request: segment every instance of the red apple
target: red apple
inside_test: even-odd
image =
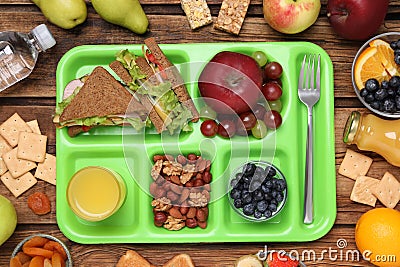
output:
[[[260,94],[263,80],[261,68],[253,58],[247,55],[235,52],[223,51],[215,55],[206,65],[200,75],[198,83],[200,93],[207,105],[220,114],[239,114],[248,111],[257,104]]]
[[[264,17],[267,23],[274,29],[280,32],[288,34],[293,34],[298,33],[303,31],[312,25],[317,19],[320,11],[321,5],[320,0],[263,0],[263,9]]]
[[[372,36],[379,28],[383,22],[388,8],[389,0],[328,0],[327,7],[327,15],[330,23],[337,34],[345,39],[354,40],[365,40]]]

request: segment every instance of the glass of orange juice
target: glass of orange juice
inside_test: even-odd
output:
[[[89,166],[81,169],[72,176],[67,188],[67,198],[69,206],[76,215],[81,218],[88,221],[101,221],[113,215],[122,205],[126,196],[126,188],[123,178],[116,172],[107,168],[96,166]]]

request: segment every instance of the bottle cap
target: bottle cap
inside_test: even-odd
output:
[[[35,39],[38,43],[39,45],[42,49],[44,51],[52,47],[56,44],[56,42],[50,31],[48,29],[46,25],[44,24],[40,24],[32,30],[32,33]]]
[[[354,138],[357,132],[361,116],[361,114],[357,111],[353,111],[348,118],[344,129],[343,136],[343,142],[347,144],[352,144],[354,140]]]

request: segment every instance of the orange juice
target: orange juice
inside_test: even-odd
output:
[[[126,190],[124,182],[122,178],[118,173],[106,168],[94,166],[89,166],[78,171],[70,180],[67,190],[67,197],[69,205],[75,214],[81,218],[90,221],[99,221],[109,217],[119,209],[124,201],[126,194]]]
[[[346,124],[343,137],[343,141],[348,144],[356,144],[359,149],[364,150],[372,151],[377,153],[384,157],[391,165],[400,166],[400,120],[385,120],[371,114],[361,114],[355,110],[349,117]]]

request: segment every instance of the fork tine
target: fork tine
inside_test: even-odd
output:
[[[313,73],[311,76],[311,54],[308,59],[308,62],[306,74],[306,80],[305,89],[309,89],[311,88],[310,85],[310,79],[313,79]]]
[[[314,84],[315,76],[314,78],[315,74],[315,55],[310,55],[310,61],[312,56],[311,70],[311,74],[310,89],[314,90],[315,89]]]
[[[299,76],[298,89],[304,89],[304,74],[306,59],[307,56],[305,54],[304,56],[300,72]]]
[[[320,88],[320,81],[321,77],[319,76],[321,76],[320,71],[320,55],[318,54],[317,72],[316,75],[316,88],[319,92]]]

